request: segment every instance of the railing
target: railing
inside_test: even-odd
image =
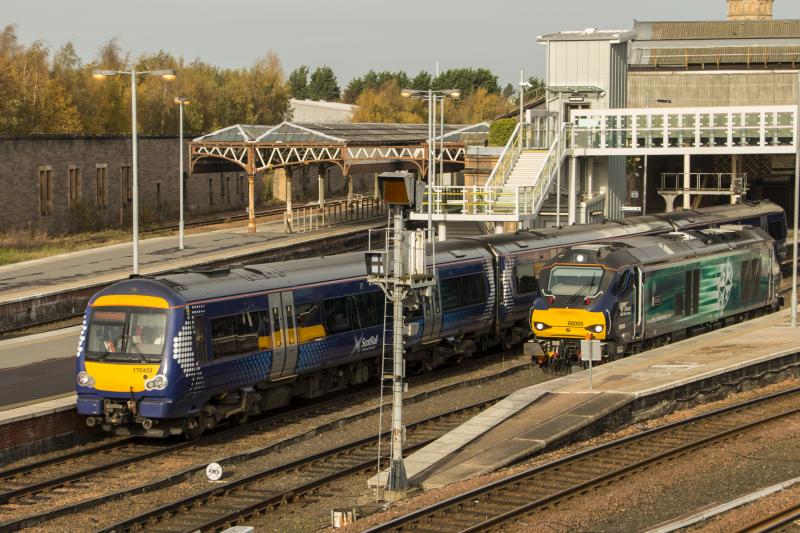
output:
[[[493,169],[485,184],[486,186],[491,187],[502,185],[508,178],[522,150],[522,146],[520,133],[522,125],[518,123],[512,133],[498,159],[497,163]]]
[[[298,233],[311,231],[344,223],[378,217],[386,214],[386,206],[382,201],[371,196],[354,195],[352,200],[343,199],[325,203],[323,206],[313,205],[296,208],[284,214],[284,227],[286,233]]]
[[[616,109],[572,112],[568,148],[578,150],[602,150],[622,153],[634,151],[647,152],[686,152],[689,148],[692,153],[730,153],[735,152],[792,153],[794,145],[796,106],[761,106],[755,107],[625,109]]]
[[[680,193],[684,192],[708,194],[725,194],[744,195],[747,190],[747,173],[690,173],[688,187],[685,186],[685,173],[661,173],[661,186],[658,192],[671,192]]]

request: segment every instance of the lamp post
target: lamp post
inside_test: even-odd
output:
[[[532,84],[524,80],[524,70],[520,69],[519,94],[519,99],[520,103],[519,114],[519,118],[520,128],[522,127],[521,125],[524,121],[524,97],[525,89],[531,88]]]
[[[95,69],[91,72],[94,79],[102,80],[108,77],[127,75],[131,77],[131,102],[132,132],[132,202],[132,221],[133,275],[139,275],[138,247],[138,170],[137,138],[136,101],[136,81],[138,75],[158,76],[167,81],[173,81],[176,77],[175,69],[163,69],[137,72],[136,70],[124,71]]]
[[[441,110],[442,118],[440,141],[442,148],[444,143],[444,98],[451,98],[456,99],[462,96],[459,89],[436,90],[430,89],[426,90],[408,89],[401,89],[401,96],[404,98],[415,98],[428,101],[428,157],[427,180],[428,215],[428,229],[431,230],[432,224],[432,214],[433,192],[432,187],[434,184],[436,171],[435,150],[436,124],[436,105],[437,101],[441,100],[442,106]],[[445,240],[444,223],[439,226],[439,240]],[[439,172],[443,173],[443,161]]]
[[[179,106],[179,156],[180,160],[179,165],[179,193],[180,197],[179,202],[179,249],[184,250],[184,157],[183,148],[184,144],[183,137],[183,110],[184,106],[189,104],[190,100],[186,97],[178,97],[174,98],[174,103]]]

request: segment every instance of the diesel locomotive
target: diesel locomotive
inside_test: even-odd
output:
[[[577,245],[565,249],[543,267],[539,273],[540,292],[531,312],[531,328],[540,347],[539,362],[560,371],[579,358],[580,341],[584,339],[600,340],[604,359],[610,360],[669,342],[674,338],[684,336],[694,328],[707,328],[777,310],[781,304],[779,292],[781,272],[772,238],[760,228],[724,227],[719,228],[626,238],[588,245]]]
[[[80,336],[76,359],[77,409],[89,425],[116,434],[135,434],[159,437],[181,434],[191,438],[227,419],[240,422],[255,414],[285,405],[293,397],[313,398],[379,376],[385,312],[384,293],[367,282],[363,253],[351,253],[331,257],[217,269],[195,269],[154,277],[134,277],[103,289],[89,300]],[[627,236],[663,234],[734,223],[751,224],[775,234],[777,255],[786,236],[785,215],[777,205],[762,202],[635,218],[598,224],[451,240],[435,245],[438,285],[425,294],[417,294],[407,314],[406,358],[411,368],[431,369],[454,357],[466,357],[495,343],[510,346],[530,338],[530,311],[539,289],[537,275],[547,262],[570,246],[617,240]]]

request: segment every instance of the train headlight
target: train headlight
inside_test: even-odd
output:
[[[145,388],[148,390],[162,390],[166,388],[168,383],[167,377],[163,375],[159,374],[150,379],[145,382]]]
[[[93,387],[95,382],[94,378],[85,371],[82,371],[77,374],[77,381],[78,385],[85,387]]]
[[[592,325],[585,328],[587,330],[594,333],[600,333],[604,330],[604,326],[599,324],[597,325]]]
[[[541,331],[550,328],[550,326],[541,322],[535,322],[534,326],[536,330]]]

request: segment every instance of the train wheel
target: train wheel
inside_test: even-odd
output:
[[[206,414],[201,414],[200,416],[190,419],[186,429],[185,434],[187,440],[195,440],[201,437],[205,430],[206,426]]]

